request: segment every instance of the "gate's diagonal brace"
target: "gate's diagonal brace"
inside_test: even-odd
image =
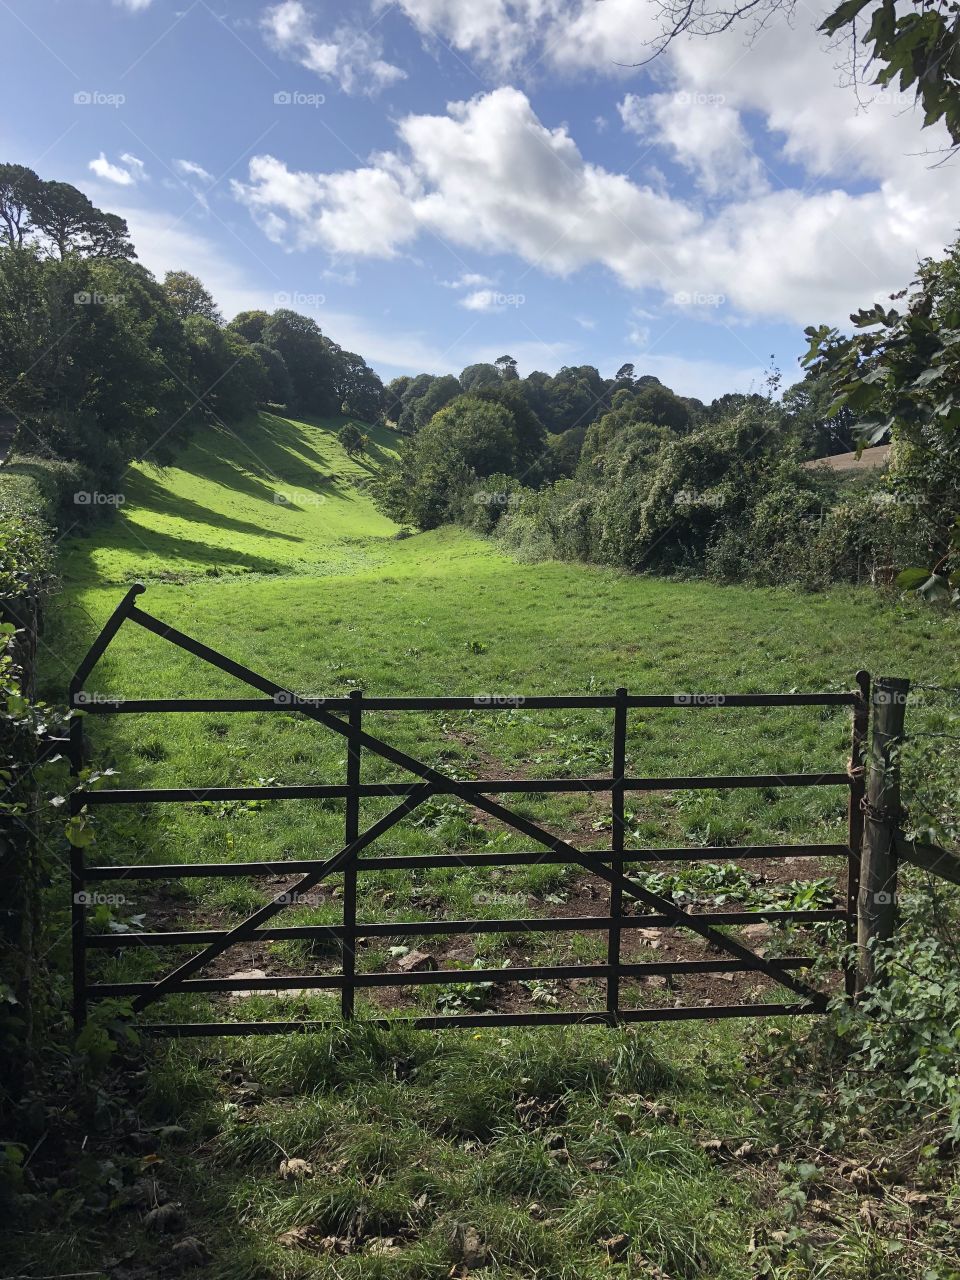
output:
[[[459,791],[454,780],[362,730],[356,734],[356,741],[376,754],[435,785],[441,784],[467,803],[486,812],[598,875],[634,898],[673,918],[679,926],[696,932],[707,941],[792,991],[821,1010],[826,1004],[826,996],[720,931],[684,911],[670,900],[651,892],[628,877],[601,863],[593,861],[569,844],[484,796]],[[349,727],[335,715],[324,711],[319,704],[299,696],[133,606],[127,616],[150,631],[271,696],[285,695],[294,709],[345,737],[350,733]]]
[[[180,982],[214,959],[231,945],[243,941],[266,920],[272,917],[296,900],[296,896],[314,887],[324,879],[349,865],[359,852],[408,814],[433,793],[432,787],[424,784],[347,846],[306,874],[294,885],[266,904],[227,933],[190,958],[151,987],[149,991],[137,997],[132,1006],[138,1011],[177,988]]]
[[[660,913],[671,916],[678,925],[696,932],[706,940],[799,995],[819,1009],[825,1008],[826,1000],[823,994],[794,977],[775,962],[766,960],[713,926],[684,911],[669,899],[649,891],[627,876],[617,872],[606,864],[590,858],[571,845],[535,824],[485,797],[473,795],[464,797],[469,802],[524,834],[545,844],[551,851],[568,855],[573,862],[596,874],[635,899],[657,909]]]

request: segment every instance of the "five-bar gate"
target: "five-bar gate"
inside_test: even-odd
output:
[[[140,609],[135,600],[145,589],[138,583],[127,593],[80,664],[69,690],[70,708],[97,715],[185,712],[296,712],[346,739],[347,763],[344,781],[313,785],[89,790],[71,794],[71,816],[102,806],[240,800],[343,799],[346,822],[342,846],[323,860],[141,865],[88,865],[81,844],[71,846],[75,1018],[83,1023],[90,998],[127,997],[138,1012],[174,993],[220,993],[246,990],[339,989],[342,1017],[352,1018],[357,990],[418,984],[516,982],[540,979],[597,978],[606,982],[605,1008],[593,1011],[542,1011],[440,1014],[403,1019],[418,1028],[627,1022],[822,1012],[831,996],[806,976],[814,956],[770,957],[736,939],[727,930],[759,921],[785,923],[843,922],[847,943],[855,943],[864,788],[861,758],[867,731],[870,677],[861,671],[852,691],[784,694],[634,695],[622,688],[610,695],[555,697],[368,697],[358,691],[339,698],[306,698],[284,688]],[[625,775],[628,717],[632,708],[676,708],[847,707],[852,711],[851,759],[846,772],[694,777],[633,777]],[[520,705],[526,710],[587,708],[608,710],[612,714],[611,773],[602,777],[475,780],[451,777],[364,729],[364,713],[487,709],[494,714]],[[848,794],[848,843],[724,848],[636,849],[626,845],[625,797],[630,793],[677,790],[842,786]],[[578,865],[609,884],[607,912],[596,916],[501,919],[439,919],[410,923],[357,920],[357,879],[370,871],[529,865],[546,862]],[[632,877],[629,868],[654,863],[711,861],[720,856],[750,859],[841,857],[848,867],[845,905],[831,909],[691,912]],[[106,882],[221,876],[288,876],[289,886],[233,928],[98,935],[87,931],[89,886]],[[408,972],[357,972],[356,947],[359,938],[561,931],[603,932],[608,940],[604,964]],[[244,682],[262,696],[224,699],[100,699],[83,688],[93,669],[124,622],[134,623]],[[433,796],[455,796],[536,844],[532,851],[361,857],[377,840]],[[773,1002],[635,1009],[622,1007],[620,988],[623,978],[750,971],[770,979],[793,998]],[[342,970],[339,974],[218,978],[196,976],[212,961],[237,943],[283,939],[337,940],[342,946]],[[579,849],[509,806],[505,796],[574,791],[610,794],[611,848]],[[89,982],[86,961],[91,948],[200,948],[160,978],[145,982]],[[624,963],[620,946],[625,930],[677,927],[700,937],[712,951],[704,959]],[[335,872],[344,876],[342,924],[281,926],[274,921],[282,911]],[[151,1022],[143,1030],[183,1036],[304,1031],[328,1024],[304,1019],[276,1021]],[[412,774],[410,782],[363,783],[361,762],[366,751]],[[377,797],[398,801],[389,812],[361,831],[361,800]],[[78,773],[83,763],[83,718],[74,716],[71,728],[71,764]],[[853,994],[853,964],[845,972],[846,991]]]

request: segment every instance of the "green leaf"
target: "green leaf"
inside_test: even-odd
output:
[[[930,577],[929,570],[917,568],[910,568],[897,575],[896,585],[903,590],[918,590]]]

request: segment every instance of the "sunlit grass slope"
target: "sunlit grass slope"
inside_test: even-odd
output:
[[[308,423],[263,413],[234,429],[211,427],[199,434],[172,467],[161,469],[145,463],[133,465],[123,480],[117,521],[68,545],[63,568],[67,581],[125,582],[135,578],[176,578],[221,572],[318,573],[356,569],[376,557],[379,544],[396,532],[396,526],[376,510],[365,486],[391,450],[395,438],[390,431],[366,426],[370,445],[363,456],[349,458],[335,437],[345,419]]]

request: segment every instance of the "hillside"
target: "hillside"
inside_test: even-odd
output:
[[[377,512],[364,486],[391,451],[395,437],[387,429],[365,426],[370,445],[363,456],[349,457],[336,439],[336,431],[348,419],[305,422],[262,413],[237,428],[209,426],[196,436],[174,466],[162,469],[143,463],[131,465],[120,495],[117,520],[92,536],[69,541],[63,570],[68,580],[127,583],[133,578],[186,579],[195,575],[239,572],[319,574],[363,566],[398,527]]]

